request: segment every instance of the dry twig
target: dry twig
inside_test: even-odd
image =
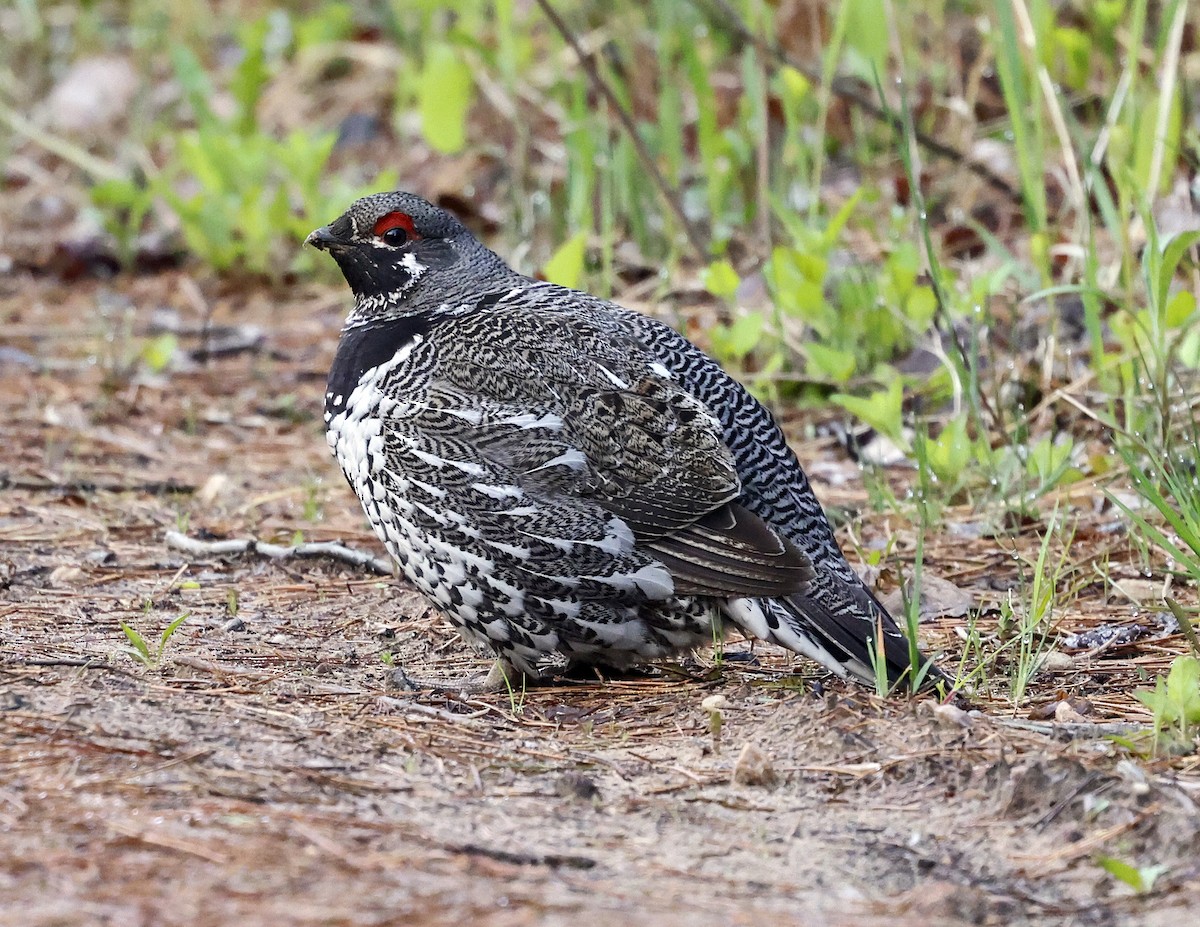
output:
[[[252,538],[216,541],[202,541],[175,531],[167,531],[166,542],[168,546],[195,556],[224,556],[250,554],[278,560],[304,558],[327,557],[381,575],[392,575],[392,561],[350,548],[336,542],[315,542],[287,546],[269,543]]]

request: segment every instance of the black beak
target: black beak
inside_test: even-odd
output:
[[[326,251],[341,247],[345,247],[347,243],[342,240],[334,234],[329,226],[325,226],[317,229],[310,233],[306,238],[305,243],[318,249]]]

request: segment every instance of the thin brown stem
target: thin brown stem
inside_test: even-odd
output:
[[[654,157],[647,147],[636,127],[632,116],[597,67],[593,56],[584,49],[577,37],[570,29],[548,0],[535,0],[555,28],[576,54],[593,88],[604,97],[630,138],[640,159],[663,198],[681,225],[691,246],[699,260],[706,263],[709,258],[709,247],[703,233],[687,216],[677,190],[673,189],[661,172]]]

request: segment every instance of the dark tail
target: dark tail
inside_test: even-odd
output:
[[[858,579],[849,580],[822,570],[803,593],[773,600],[780,618],[791,627],[775,629],[772,636],[789,648],[812,657],[839,675],[852,677],[870,687],[876,684],[876,664],[882,659],[889,690],[910,690],[916,677],[921,691],[932,691],[941,683],[947,690],[952,686],[948,677],[920,652],[911,650],[908,640],[884,607]],[[802,646],[794,646],[790,639],[802,638]],[[912,661],[913,652],[917,655],[915,668]]]

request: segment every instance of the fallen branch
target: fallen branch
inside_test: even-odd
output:
[[[991,719],[993,723],[1003,727],[1045,735],[1066,740],[1101,738],[1114,735],[1123,736],[1148,730],[1147,725],[1131,722],[1038,722],[1012,718],[996,717]]]
[[[317,542],[286,546],[269,543],[252,538],[216,541],[202,541],[175,531],[167,531],[166,543],[170,547],[198,557],[241,555],[256,555],[269,559],[282,560],[324,557],[343,562],[379,575],[393,575],[393,565],[391,559],[376,557],[366,552],[349,548],[337,542]]]
[[[442,844],[443,848],[452,853],[483,857],[511,865],[542,866],[553,869],[562,868],[585,870],[595,868],[596,860],[584,856],[552,853],[547,854],[516,852],[504,849],[484,846],[479,844],[468,843],[466,844]]]
[[[21,476],[12,476],[7,473],[0,473],[0,490],[16,490],[32,492],[91,494],[96,492],[129,493],[152,495],[189,494],[196,492],[196,487],[190,484],[180,483],[172,479],[107,483],[88,479],[59,481],[34,479]]]

